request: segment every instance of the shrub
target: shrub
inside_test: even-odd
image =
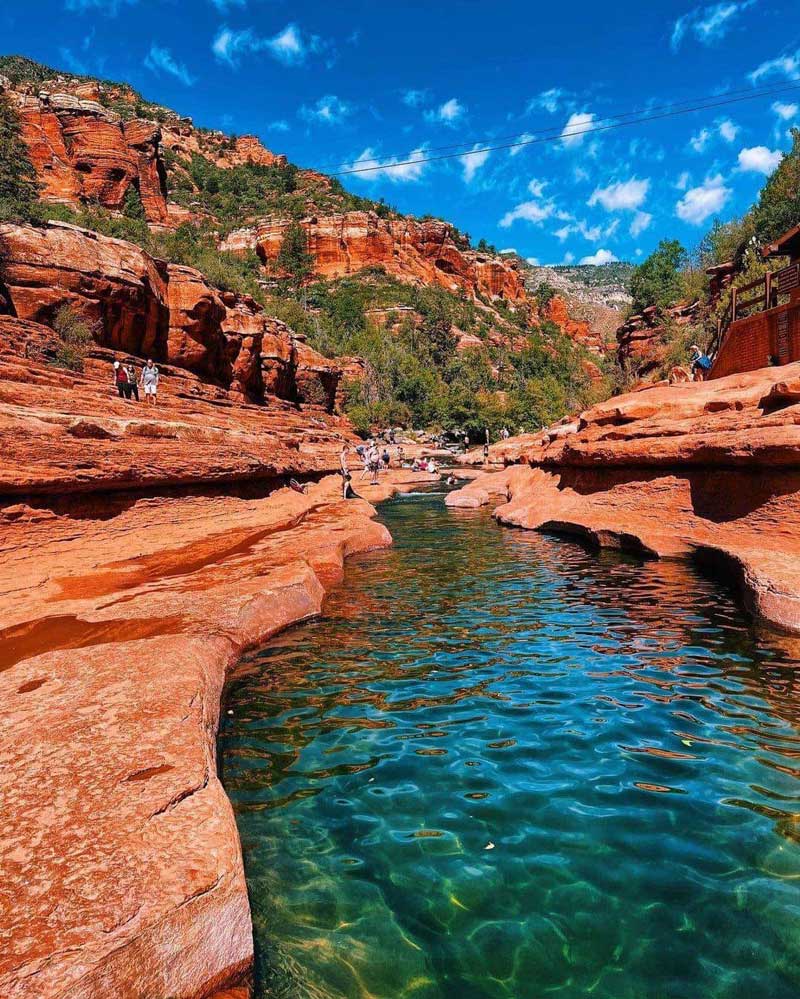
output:
[[[34,169],[28,156],[27,148],[22,140],[20,126],[16,113],[6,98],[0,94],[0,221],[30,222],[39,219],[38,198],[39,187]]]
[[[58,311],[53,320],[53,328],[58,337],[59,341],[53,361],[54,366],[76,371],[82,371],[84,367],[84,359],[93,341],[92,330],[86,321],[68,305],[64,304]]]

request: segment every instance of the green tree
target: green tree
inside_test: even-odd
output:
[[[308,252],[308,245],[305,230],[299,223],[295,222],[288,226],[284,234],[276,260],[276,266],[277,270],[288,277],[290,283],[297,289],[301,288],[312,274],[314,259]]]
[[[139,191],[135,184],[131,184],[126,191],[122,210],[124,215],[128,218],[136,220],[145,220],[145,213]]]
[[[37,208],[39,185],[25,145],[21,137],[20,125],[15,111],[6,98],[0,95],[0,221],[34,221],[38,215]]]
[[[633,273],[630,286],[634,309],[638,311],[653,305],[663,308],[675,303],[681,297],[682,285],[680,273],[687,260],[686,252],[680,242],[673,240],[662,240],[656,249]]]
[[[779,165],[769,178],[761,191],[758,202],[753,209],[757,235],[764,244],[776,238],[800,222],[800,130],[795,127],[792,131],[793,145],[792,150],[784,155]]]

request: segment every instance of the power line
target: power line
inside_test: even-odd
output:
[[[754,89],[750,87],[728,91],[717,94],[689,98],[664,105],[657,105],[609,115],[594,119],[593,124],[617,120],[623,118],[680,108],[684,105],[716,100],[723,97],[727,98],[747,94],[753,99],[771,94],[776,85],[772,84],[766,87]],[[426,146],[426,152],[461,149],[475,144],[475,138],[456,143],[439,146]],[[531,135],[530,129],[520,132],[497,136],[485,141],[500,142]],[[543,135],[549,133],[557,133],[560,138],[564,127],[559,125],[533,131],[535,135]],[[360,157],[349,164],[350,168],[359,163],[372,162],[374,157]]]
[[[562,140],[668,118],[699,111],[708,110],[800,90],[800,84],[792,84],[781,87],[747,92],[735,91],[701,100],[706,102],[682,108],[685,101],[652,109],[648,112],[628,112],[596,120],[588,128],[571,131],[560,130],[556,127],[542,130],[540,134],[530,138],[490,145],[486,144],[472,149],[463,149],[469,143],[461,143],[455,146],[434,147],[430,150],[458,148],[460,152],[447,152],[431,156],[421,156],[399,161],[386,160],[377,164],[370,160],[356,160],[348,169],[331,172],[332,177],[379,171],[460,157],[466,155],[517,148]],[[372,162],[370,166],[356,167],[357,162]],[[517,133],[506,138],[515,139],[528,133]],[[620,122],[619,118],[631,118]],[[598,122],[610,122],[605,125]]]

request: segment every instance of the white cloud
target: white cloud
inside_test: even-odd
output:
[[[743,172],[754,172],[769,175],[776,169],[782,158],[782,154],[780,150],[771,151],[764,145],[742,149],[739,153],[738,158],[739,170]]]
[[[598,249],[594,255],[583,257],[580,262],[583,265],[599,265],[616,262],[618,259],[609,249]]]
[[[576,182],[582,182],[590,180],[590,175],[588,171],[582,167],[576,166],[573,171],[573,175]]]
[[[553,115],[558,109],[561,101],[566,92],[559,88],[550,88],[534,97],[529,100],[526,109],[527,113],[537,110],[544,110]]]
[[[699,154],[704,152],[712,136],[711,130],[704,128],[702,130],[690,139],[690,145],[694,152]]]
[[[165,73],[174,77],[189,87],[194,84],[195,78],[191,76],[185,65],[175,60],[169,48],[161,47],[153,43],[144,61],[144,65],[150,70],[157,74]]]
[[[517,250],[514,248],[504,248],[499,251],[499,255],[507,255],[516,254]]]
[[[212,0],[213,5],[220,13],[225,14],[232,8],[237,7],[242,8],[246,6],[246,0]]]
[[[574,254],[570,252],[566,252],[564,256],[563,263],[566,264],[570,264],[574,262],[575,258]]]
[[[532,266],[541,266],[540,260],[535,257],[527,257],[526,262]]]
[[[352,174],[354,177],[367,181],[372,181],[384,178],[395,183],[408,182],[415,182],[420,180],[428,165],[424,158],[427,151],[425,147],[417,148],[407,156],[402,158],[394,157],[387,160],[379,160],[374,149],[367,147],[358,158],[351,163],[342,165],[342,171],[352,170],[363,171]]]
[[[446,101],[436,109],[425,112],[425,118],[430,122],[441,122],[451,126],[457,124],[463,117],[467,109],[454,97]]]
[[[472,151],[458,158],[463,168],[463,179],[468,185],[473,180],[477,172],[486,162],[490,155],[490,151],[481,147],[481,144],[476,144]]]
[[[561,134],[562,142],[565,147],[575,147],[580,145],[584,139],[584,134],[590,127],[595,118],[593,113],[580,112],[571,114]]]
[[[403,92],[402,99],[403,103],[409,107],[416,108],[421,106],[426,100],[427,96],[427,92],[423,90],[413,89],[409,89]]]
[[[797,103],[787,104],[780,102],[776,102],[772,104],[772,110],[782,121],[787,121],[794,119],[797,115],[800,108]]]
[[[564,242],[574,231],[574,227],[568,224],[553,232],[553,234],[560,242]]]
[[[548,181],[543,181],[533,178],[527,185],[529,193],[535,198],[542,198],[544,189],[547,185]]]
[[[697,7],[677,19],[674,23],[671,38],[672,51],[677,51],[685,38],[691,33],[701,43],[708,46],[722,39],[727,33],[736,17],[753,5],[757,0],[724,0],[715,4]]]
[[[515,143],[530,143],[535,137],[529,133],[522,133],[514,139]],[[524,150],[527,146],[518,144],[511,147],[509,150],[510,156],[515,156]]]
[[[282,120],[276,120],[270,123],[268,127],[268,131],[284,132],[288,132],[290,128],[288,121]]]
[[[689,171],[683,171],[676,182],[675,186],[677,190],[686,191],[691,181],[691,176]]]
[[[324,47],[317,35],[304,38],[296,24],[291,23],[274,36],[267,38],[256,35],[251,28],[236,30],[231,29],[226,26],[221,27],[211,46],[212,51],[217,58],[233,67],[237,66],[243,54],[265,51],[278,61],[287,66],[301,65],[310,53],[319,51]]]
[[[753,71],[749,74],[749,78],[752,83],[757,83],[763,78],[775,76],[784,76],[791,80],[800,80],[800,48],[793,53],[788,53],[762,63]]]
[[[334,95],[324,95],[313,106],[303,105],[299,110],[299,115],[307,121],[333,125],[341,124],[353,111],[353,106]]]
[[[651,214],[644,212],[637,212],[630,226],[630,235],[635,239],[650,226],[653,218]]]
[[[518,204],[501,218],[499,225],[504,228],[509,228],[516,220],[525,220],[539,225],[553,214],[553,204],[542,204],[534,199]]]
[[[307,47],[296,25],[290,22],[281,32],[266,41],[265,46],[277,60],[287,65],[292,65],[302,62],[306,58]]]
[[[705,127],[698,133],[690,139],[690,145],[694,152],[699,154],[704,152],[711,140],[718,136],[727,143],[733,143],[740,130],[739,126],[729,119],[720,119],[715,122],[712,128]]]
[[[642,205],[646,198],[650,187],[650,179],[640,180],[634,177],[627,181],[614,183],[605,188],[596,188],[587,203],[591,208],[600,203],[608,211],[617,211],[636,210]]]
[[[676,203],[676,214],[683,221],[693,225],[700,225],[708,218],[722,210],[732,194],[732,190],[725,185],[723,178],[720,174],[707,178],[702,185],[687,190],[684,196]]]

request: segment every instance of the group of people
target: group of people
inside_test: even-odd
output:
[[[143,389],[145,401],[152,405],[156,405],[159,380],[159,370],[152,359],[148,359],[137,379],[136,370],[132,362],[122,363],[116,359],[113,363],[113,378],[120,398],[128,400],[135,399],[138,403],[140,399],[139,388]]]

